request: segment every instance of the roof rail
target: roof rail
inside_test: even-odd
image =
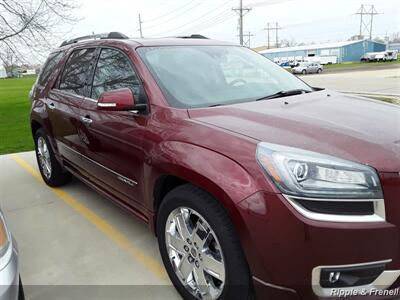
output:
[[[108,32],[110,33],[95,34],[74,38],[70,40],[63,41],[60,46],[61,47],[71,44],[76,43],[80,41],[88,40],[103,39],[127,39],[129,38],[125,35],[121,33],[117,32]]]
[[[189,36],[177,36],[177,38],[181,38],[186,39],[190,38],[193,39],[209,39],[208,37],[198,34],[193,34]]]

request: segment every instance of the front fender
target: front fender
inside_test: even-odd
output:
[[[145,167],[145,171],[144,178],[152,178],[148,183],[146,195],[147,200],[152,202],[154,186],[157,179],[163,175],[170,175],[175,176],[193,184],[201,188],[209,193],[219,200],[224,207],[229,208],[232,203],[235,204],[239,202],[259,190],[251,175],[239,164],[231,159],[221,154],[199,146],[182,142],[174,141],[168,141],[160,144],[153,150],[148,159],[145,160],[149,163]],[[152,207],[152,203],[148,203],[148,207]]]

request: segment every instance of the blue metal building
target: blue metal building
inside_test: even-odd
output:
[[[332,56],[336,56],[338,63],[353,61],[359,61],[362,55],[368,52],[380,52],[386,50],[386,44],[368,40],[358,40],[356,41],[348,41],[332,43],[308,45],[292,47],[269,49],[260,51],[261,54],[274,61],[281,61],[300,60],[308,57],[319,56],[317,57]]]

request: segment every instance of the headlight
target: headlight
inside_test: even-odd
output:
[[[0,210],[0,257],[4,256],[3,255],[7,250],[9,246],[10,242],[10,235],[8,231],[3,217]]]
[[[345,160],[334,157],[300,149],[267,143],[259,143],[257,149],[256,158],[262,167],[274,181],[282,193],[302,197],[318,198],[367,199],[382,199],[383,196],[379,178],[375,170],[369,166]]]

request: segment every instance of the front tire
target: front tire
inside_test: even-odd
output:
[[[38,166],[42,177],[46,184],[52,187],[56,187],[61,186],[67,183],[71,180],[71,174],[65,170],[56,158],[46,133],[42,127],[36,131],[34,138],[35,142],[35,149]]]
[[[307,72],[306,70],[302,70],[301,74],[305,75]]]
[[[18,300],[25,300],[24,291],[22,283],[21,278],[19,278],[19,289],[18,296]]]
[[[167,194],[160,207],[157,219],[157,232],[161,256],[171,281],[183,298],[189,300],[200,299],[239,300],[252,299],[253,295],[249,269],[240,244],[238,236],[223,207],[209,194],[194,186],[187,184],[176,188]]]
[[[317,72],[319,75],[322,71],[322,69],[318,69]]]

